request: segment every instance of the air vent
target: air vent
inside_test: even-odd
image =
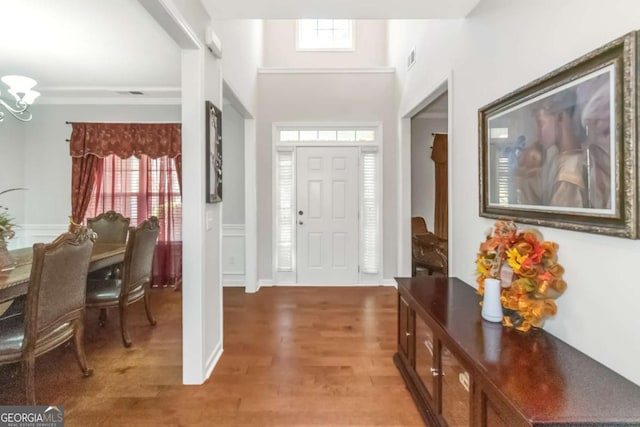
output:
[[[413,47],[410,52],[408,56],[407,63],[407,69],[409,69],[415,64],[416,56],[416,51],[415,47]]]

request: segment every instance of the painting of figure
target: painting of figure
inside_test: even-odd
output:
[[[209,203],[214,203],[222,201],[222,112],[212,103],[206,100],[206,120],[207,124],[206,133],[206,151],[207,155],[206,172],[206,201]]]

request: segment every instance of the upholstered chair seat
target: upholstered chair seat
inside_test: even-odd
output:
[[[107,279],[101,278],[90,278],[87,283],[87,291],[86,304],[87,308],[99,308],[103,310],[113,307],[118,307],[120,312],[120,319],[123,344],[127,347],[132,345],[127,326],[127,317],[128,305],[138,301],[144,298],[147,317],[151,325],[155,326],[156,322],[152,315],[150,305],[150,285],[156,241],[159,233],[159,223],[157,217],[152,217],[142,222],[138,227],[129,229],[129,237],[126,244],[125,256],[120,277]],[[101,315],[101,323],[107,319]]]
[[[64,233],[50,244],[35,244],[33,248],[33,261],[25,303],[23,312],[17,312],[0,320],[0,364],[22,362],[24,367],[26,398],[27,405],[36,405],[35,386],[35,358],[71,340],[73,341],[76,359],[85,377],[91,375],[92,371],[88,366],[83,346],[85,302],[87,274],[93,247],[93,234],[83,227],[76,227],[73,232]]]
[[[9,317],[0,322],[0,360],[13,358],[21,354],[24,337],[24,314]]]
[[[17,315],[0,322],[0,361],[15,359],[21,354],[24,340],[25,330],[25,320],[24,315]],[[71,338],[74,332],[73,325],[70,321],[59,325],[45,335],[40,337],[35,349],[36,356],[46,352],[52,348],[46,348],[54,341],[61,339],[65,341]]]

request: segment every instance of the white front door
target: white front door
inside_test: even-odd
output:
[[[298,284],[356,284],[358,276],[358,149],[354,147],[297,147],[297,209],[296,214],[297,234]]]

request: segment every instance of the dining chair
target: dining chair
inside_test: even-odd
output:
[[[49,244],[38,243],[33,246],[33,260],[27,294],[24,314],[10,317],[0,322],[0,364],[23,362],[27,405],[36,405],[35,388],[35,358],[56,348],[69,340],[73,340],[76,358],[84,376],[88,378],[93,372],[88,366],[83,343],[86,283],[95,234],[83,227],[71,232],[64,233]]]
[[[93,230],[97,235],[96,243],[125,243],[130,223],[130,218],[125,217],[121,214],[111,210],[100,214],[93,218],[87,218],[87,227]]]
[[[96,243],[117,244],[124,244],[126,241],[130,223],[130,218],[123,215],[113,210],[109,210],[98,215],[92,218],[87,218],[87,227],[94,231],[97,235]],[[114,265],[100,269],[89,274],[89,279],[105,279],[114,278],[120,274],[121,265]],[[107,318],[107,314],[106,309],[102,309],[100,313],[100,324],[105,325]]]
[[[122,338],[125,347],[131,347],[131,340],[128,332],[127,323],[128,305],[144,299],[147,318],[152,326],[156,326],[156,321],[152,315],[150,305],[150,287],[153,260],[155,252],[156,241],[159,233],[159,220],[153,216],[134,227],[130,227],[125,253],[121,276],[107,279],[89,279],[87,283],[87,295],[86,304],[87,308],[96,308],[105,309],[113,307],[119,307]]]

